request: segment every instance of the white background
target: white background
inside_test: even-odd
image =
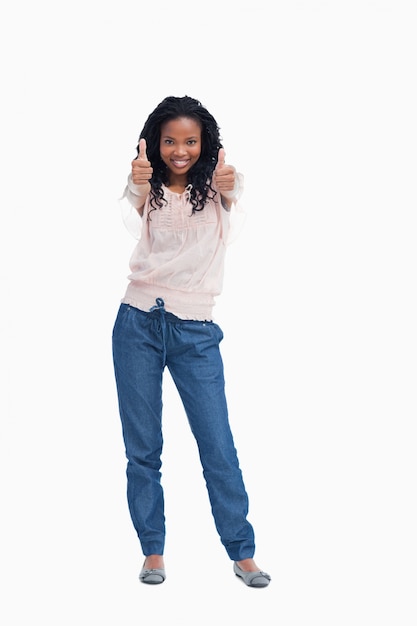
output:
[[[148,2],[122,1],[23,2],[8,3],[1,14],[1,377],[1,621],[5,626],[167,623],[180,625],[273,623],[283,625],[416,625],[416,595],[416,265],[416,3],[404,0]],[[257,535],[257,563],[273,575],[267,590],[248,589],[238,580],[215,532],[195,447],[179,401],[168,376],[165,387],[165,446],[163,472],[167,509],[166,582],[158,588],[139,584],[137,577],[143,558],[128,515],[125,493],[125,464],[111,359],[111,331],[128,272],[128,259],[135,243],[121,221],[118,202],[145,118],[164,96],[188,94],[201,100],[219,121],[228,161],[245,174],[246,227],[229,251],[223,292],[214,312],[225,333],[223,348],[231,421],[251,504],[250,517]]]

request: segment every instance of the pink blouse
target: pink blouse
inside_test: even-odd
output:
[[[237,201],[243,190],[243,175],[237,174],[238,188],[231,209],[224,208],[218,192],[214,199],[208,201],[203,210],[193,213],[187,188],[182,194],[174,193],[164,186],[163,191],[167,203],[160,209],[153,210],[147,196],[141,221],[137,221],[137,234],[140,238],[131,256],[129,282],[122,302],[148,312],[155,304],[156,297],[165,301],[165,309],[182,319],[199,320],[212,320],[212,311],[215,301],[222,289],[226,248],[236,232],[242,225],[244,213]],[[135,205],[134,186],[129,178],[122,200],[126,199],[131,207]],[[132,228],[125,217],[125,222],[132,233]]]

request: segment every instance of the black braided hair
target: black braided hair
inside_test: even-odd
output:
[[[181,97],[167,96],[148,117],[138,139],[145,138],[147,145],[147,155],[153,169],[153,174],[150,180],[151,190],[151,205],[154,209],[163,207],[163,194],[162,185],[168,185],[168,169],[160,156],[160,147],[161,125],[168,121],[183,117],[195,120],[201,128],[201,154],[198,160],[188,172],[188,184],[191,184],[190,200],[192,205],[192,212],[199,211],[203,209],[208,199],[214,197],[215,192],[211,185],[214,171],[217,163],[219,149],[223,147],[221,143],[219,126],[214,118],[198,100],[188,96]],[[136,149],[139,155],[139,144]]]

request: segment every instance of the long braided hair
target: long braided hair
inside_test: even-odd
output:
[[[220,138],[220,129],[215,119],[199,101],[188,96],[180,97],[169,96],[162,101],[148,117],[138,139],[145,138],[147,145],[147,155],[153,169],[153,174],[150,180],[151,190],[151,202],[152,210],[162,207],[164,201],[162,185],[168,185],[168,169],[160,156],[160,147],[161,125],[165,122],[183,117],[195,120],[201,128],[201,154],[198,160],[188,172],[188,183],[190,187],[190,200],[193,212],[202,210],[208,199],[214,197],[215,191],[211,186],[214,170],[217,164],[218,152],[222,146]],[[139,144],[136,149],[139,155]]]

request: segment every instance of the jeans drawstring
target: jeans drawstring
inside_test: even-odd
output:
[[[152,306],[149,310],[149,312],[154,312],[152,311],[163,309],[164,311],[164,301],[162,298],[158,297],[157,299],[156,297],[156,305]]]
[[[162,298],[158,297],[156,300],[156,305],[152,306],[149,310],[149,312],[159,311],[160,315],[159,324],[160,322],[160,328],[162,336],[163,352],[163,365],[165,368],[166,360],[166,327],[165,310],[164,306],[165,304]]]

